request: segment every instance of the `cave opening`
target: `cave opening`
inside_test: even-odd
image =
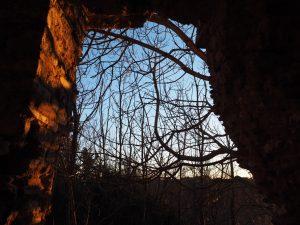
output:
[[[76,94],[76,66],[80,57],[82,41],[86,32],[92,29],[138,27],[155,12],[177,21],[201,27],[196,50],[201,55],[198,47],[205,47],[210,73],[211,93],[214,100],[213,110],[224,123],[226,130],[238,148],[236,156],[241,166],[250,169],[255,179],[256,183],[272,202],[278,205],[275,224],[299,224],[298,208],[300,199],[298,190],[299,186],[299,92],[298,88],[299,78],[299,47],[300,32],[296,23],[299,9],[293,4],[280,1],[261,1],[254,3],[250,1],[237,2],[213,1],[119,1],[101,2],[90,0],[85,2],[64,0],[41,1],[30,4],[18,0],[4,6],[1,10],[1,28],[7,32],[3,32],[1,46],[3,52],[1,56],[1,92],[0,161],[1,186],[0,191],[0,221],[4,224],[43,224],[51,209],[52,184],[55,171],[53,167],[61,139],[68,137],[76,115],[72,117]],[[187,160],[191,157],[183,157],[167,145],[171,140],[157,139],[173,155]],[[156,138],[170,128],[165,128],[154,132]],[[156,108],[160,108],[163,103],[155,95]],[[154,84],[155,93],[160,95],[160,87]],[[191,73],[191,68],[182,65],[181,69]],[[193,73],[203,79],[206,77]]]
[[[59,224],[67,223],[76,224],[100,224],[104,223],[119,224],[122,219],[130,224],[151,224],[155,223],[170,224],[204,224],[246,224],[251,223],[270,224],[272,210],[269,205],[263,203],[263,196],[258,194],[249,172],[238,167],[235,155],[236,149],[217,117],[212,110],[213,102],[210,96],[209,75],[208,69],[201,53],[192,51],[196,48],[197,28],[191,25],[183,25],[174,21],[158,19],[160,23],[146,22],[142,28],[96,30],[88,33],[83,45],[83,52],[77,70],[77,107],[73,111],[73,126],[72,135],[63,149],[58,168],[60,179],[54,187],[54,221]],[[113,197],[119,189],[125,192],[124,196]],[[108,210],[113,213],[107,220]],[[61,188],[64,183],[68,187]],[[195,200],[187,203],[190,198]],[[230,206],[224,210],[224,205]],[[165,206],[170,210],[164,211]]]

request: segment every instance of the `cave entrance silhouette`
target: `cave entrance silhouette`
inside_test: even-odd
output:
[[[68,127],[71,123],[71,112],[76,98],[75,75],[76,65],[80,56],[82,41],[85,32],[92,28],[116,28],[141,26],[151,12],[158,12],[181,23],[191,23],[201,28],[199,45],[207,49],[206,55],[211,75],[212,96],[215,102],[214,111],[219,115],[232,139],[238,147],[238,159],[241,165],[251,171],[258,185],[272,201],[281,206],[275,224],[299,224],[298,212],[300,199],[299,192],[299,135],[300,112],[299,105],[299,69],[300,32],[297,24],[299,8],[291,3],[265,0],[253,3],[252,1],[232,2],[218,0],[212,1],[135,1],[97,1],[91,0],[84,2],[73,0],[32,1],[28,2],[18,0],[4,6],[1,10],[2,14],[1,28],[4,32],[1,45],[3,52],[1,56],[1,90],[0,153],[0,163],[1,185],[0,222],[6,224],[42,224],[51,210],[50,202],[54,172],[53,167],[61,136],[68,135]]]

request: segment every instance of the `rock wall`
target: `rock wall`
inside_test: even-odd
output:
[[[212,76],[212,94],[215,104],[214,109],[224,123],[227,132],[238,147],[238,161],[242,167],[249,169],[253,174],[257,184],[264,192],[270,201],[278,204],[278,212],[280,216],[274,220],[274,224],[300,224],[299,208],[300,198],[299,192],[300,180],[300,169],[299,164],[300,158],[299,145],[300,131],[300,99],[299,84],[300,78],[299,74],[300,68],[299,52],[300,48],[300,29],[296,23],[298,16],[299,9],[292,4],[281,1],[233,1],[219,2],[206,28],[208,39],[206,43],[208,55],[208,62]]]
[[[254,2],[249,0],[241,1],[228,0],[200,1],[170,1],[150,0],[141,2],[133,0],[123,1],[85,1],[83,6],[80,0],[53,0],[27,1],[17,0],[6,4],[0,9],[2,34],[0,44],[2,51],[0,63],[0,102],[0,224],[42,224],[51,208],[49,202],[54,171],[52,165],[59,146],[59,136],[68,135],[71,119],[71,109],[74,103],[76,94],[75,79],[75,67],[81,52],[81,44],[85,28],[96,26],[107,27],[141,26],[151,11],[159,11],[173,19],[186,23],[201,24],[199,44],[207,49],[208,62],[212,76],[212,93],[215,103],[215,112],[219,115],[231,137],[239,149],[238,158],[241,165],[251,171],[260,187],[267,193],[271,200],[279,204],[282,217],[277,220],[277,224],[300,224],[298,216],[300,197],[298,192],[300,176],[298,162],[300,158],[299,149],[300,125],[299,92],[298,88],[300,64],[298,53],[300,49],[300,34],[297,22],[299,9],[290,3],[266,0]]]
[[[76,89],[75,85],[75,69],[80,54],[83,34],[80,29],[82,24],[81,11],[77,2],[52,0],[50,1],[15,1],[8,4],[7,8],[1,9],[1,17],[4,17],[1,26],[4,35],[1,48],[4,52],[1,56],[1,81],[0,86],[1,93],[0,97],[1,105],[0,137],[0,224],[39,224],[44,222],[46,216],[51,210],[50,200],[54,173],[53,166],[56,154],[59,149],[59,138],[64,135],[68,135],[70,126],[71,108],[75,102]]]

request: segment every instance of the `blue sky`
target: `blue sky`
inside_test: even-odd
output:
[[[175,103],[179,98],[183,101],[191,101],[194,105],[191,109],[191,116],[196,103],[193,103],[197,98],[197,93],[199,98],[206,98],[211,105],[213,103],[209,95],[209,86],[208,82],[197,79],[190,75],[185,73],[176,65],[172,62],[163,58],[152,51],[143,48],[137,45],[129,45],[125,51],[124,43],[119,40],[105,42],[106,39],[101,39],[102,35],[96,35],[102,45],[96,45],[89,53],[85,60],[96,58],[89,67],[82,66],[79,69],[83,75],[79,89],[83,88],[93,89],[97,85],[97,89],[91,94],[86,96],[92,101],[103,99],[102,109],[103,113],[96,112],[94,122],[101,120],[107,121],[105,124],[100,122],[108,132],[111,139],[118,139],[117,131],[120,125],[119,116],[120,105],[124,115],[122,123],[122,134],[128,133],[128,123],[134,123],[135,118],[141,115],[140,111],[129,112],[131,108],[136,108],[140,105],[141,96],[146,107],[148,118],[148,123],[153,126],[155,109],[153,99],[155,98],[152,75],[148,70],[156,62],[162,60],[156,66],[158,82],[162,82],[159,87],[162,100],[170,101]],[[172,54],[183,62],[190,68],[202,74],[209,75],[208,69],[200,58],[192,54],[187,54],[183,51],[179,51],[175,49],[186,49],[185,44],[175,35],[166,31],[164,27],[151,23],[146,23],[144,28],[131,30],[127,31],[127,35],[134,37],[139,36],[141,41],[149,43],[166,52],[174,51]],[[184,125],[184,118],[179,117],[171,119],[166,119],[171,113],[169,108],[160,112],[161,129],[160,132],[165,133],[170,129],[174,128],[174,123],[178,123],[179,127]],[[215,132],[224,133],[224,128],[216,116],[213,113],[209,118],[206,123]],[[82,120],[92,112],[92,108],[96,105],[91,103],[83,112]],[[235,171],[238,176],[249,176],[248,171],[236,167]],[[191,36],[195,31],[193,27],[183,26],[182,28],[187,35]],[[207,144],[207,148],[218,148],[212,144]],[[196,91],[195,82],[202,91]],[[125,93],[120,97],[119,90]],[[116,59],[121,59],[118,63],[114,64]],[[115,64],[112,68],[108,66]],[[83,53],[87,50],[83,48]],[[216,173],[218,168],[214,168]],[[100,129],[99,124],[97,124],[99,130]],[[203,114],[207,111],[204,109]],[[177,110],[175,106],[173,110]],[[192,152],[189,154],[197,154]],[[148,60],[149,57],[153,59]]]

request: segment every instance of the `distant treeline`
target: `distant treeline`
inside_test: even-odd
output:
[[[93,225],[199,225],[203,224],[208,225],[271,225],[271,206],[264,203],[261,195],[259,195],[252,180],[244,178],[237,177],[233,179],[211,179],[207,176],[203,177],[183,178],[181,180],[168,178],[159,178],[152,180],[144,181],[139,178],[128,177],[124,175],[111,174],[107,174],[100,179],[79,179],[74,182],[73,198],[69,196],[68,183],[63,177],[57,176],[53,204],[53,212],[51,216],[48,220],[49,224],[58,225],[73,224],[69,218],[73,212],[76,224],[81,225],[87,224]],[[73,206],[73,211],[70,213],[70,198],[72,198]]]

